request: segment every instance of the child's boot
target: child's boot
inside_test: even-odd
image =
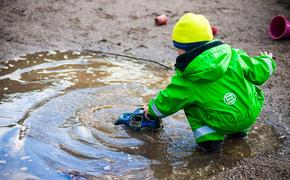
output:
[[[219,151],[221,147],[222,141],[220,140],[216,141],[206,141],[198,143],[197,143],[200,148],[201,149],[207,153],[215,153],[219,152]]]

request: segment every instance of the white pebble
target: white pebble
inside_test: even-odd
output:
[[[139,147],[130,147],[130,149],[139,149]]]
[[[25,156],[21,157],[21,160],[30,159],[32,157],[28,156]]]
[[[21,131],[26,131],[27,130],[27,126],[22,126],[21,129]]]
[[[86,73],[90,74],[94,73],[93,70],[93,68],[89,67],[86,71]]]
[[[49,51],[49,54],[57,54],[56,51]]]
[[[29,169],[26,167],[21,167],[20,170],[23,171],[27,171]]]
[[[105,166],[104,169],[105,170],[107,171],[111,169],[112,168],[108,165],[109,166]]]
[[[71,80],[73,78],[71,77],[64,77],[63,79],[67,80]]]
[[[4,87],[4,91],[8,90],[8,87]]]
[[[73,51],[73,53],[71,54],[76,55],[74,54],[79,55],[81,54],[81,53],[77,51]]]
[[[17,61],[16,62],[20,60],[26,60],[28,58],[22,57],[17,57],[13,59],[15,60],[13,61]],[[26,56],[25,54],[24,56]]]
[[[6,162],[6,160],[0,160],[0,164],[5,164]]]
[[[68,55],[64,55],[64,59],[68,59]]]
[[[277,138],[282,139],[286,138],[286,135],[282,135]]]

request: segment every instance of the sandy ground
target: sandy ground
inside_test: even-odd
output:
[[[272,78],[263,86],[266,96],[266,101],[264,110],[259,121],[273,126],[281,138],[281,146],[274,152],[270,151],[252,158],[248,158],[241,161],[233,168],[227,168],[222,172],[212,177],[214,179],[290,179],[290,116],[289,112],[290,102],[290,40],[272,41],[267,34],[268,25],[272,17],[280,14],[290,17],[290,2],[286,0],[246,0],[242,1],[236,0],[215,0],[211,1],[195,0],[181,0],[177,1],[171,0],[164,1],[146,0],[131,0],[127,1],[117,0],[86,0],[82,1],[72,0],[65,0],[61,1],[53,0],[40,1],[34,0],[0,0],[0,61],[7,60],[24,54],[52,50],[82,50],[86,49],[99,50],[121,53],[156,60],[169,66],[174,63],[176,54],[171,42],[171,29],[180,16],[187,12],[192,12],[204,14],[210,20],[212,25],[218,26],[219,33],[216,37],[235,47],[244,49],[251,55],[255,55],[260,51],[271,51],[276,55],[278,68]],[[160,14],[165,14],[169,16],[169,25],[158,27],[153,24],[154,17]]]

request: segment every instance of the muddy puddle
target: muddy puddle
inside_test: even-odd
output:
[[[0,64],[0,179],[67,179],[74,178],[81,179],[106,178],[110,179],[115,177],[139,179],[172,178],[184,179],[189,177],[198,179],[207,178],[234,165],[241,159],[275,149],[279,144],[272,127],[257,123],[246,140],[226,140],[221,153],[214,155],[206,155],[196,149],[192,132],[182,112],[178,113],[163,120],[164,127],[160,132],[144,131],[135,132],[122,126],[112,125],[116,118],[123,112],[130,112],[138,107],[142,107],[160,88],[165,87],[169,80],[170,73],[157,65],[144,63],[121,57],[106,56],[90,52],[83,53],[74,51],[52,51],[26,55]]]

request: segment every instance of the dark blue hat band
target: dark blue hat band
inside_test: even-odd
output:
[[[184,51],[188,51],[190,50],[206,43],[210,41],[204,41],[192,43],[181,43],[174,41],[173,42],[174,46],[179,49],[186,50]]]

